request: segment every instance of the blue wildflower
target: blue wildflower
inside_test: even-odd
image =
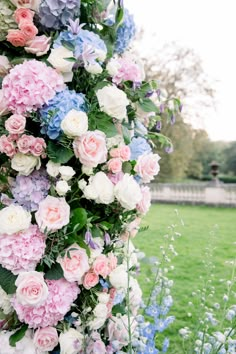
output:
[[[139,156],[140,156],[146,153],[150,153],[151,151],[151,147],[148,143],[147,140],[141,137],[136,137],[138,138],[133,138],[130,144],[129,145],[131,152],[131,160],[137,160]]]
[[[85,96],[81,93],[77,93],[73,90],[64,89],[66,90],[60,92],[55,95],[53,99],[48,102],[48,104],[44,105],[40,112],[41,124],[42,128],[41,129],[41,133],[48,135],[50,139],[57,139],[61,132],[61,123],[64,118],[69,111],[73,109],[84,112],[86,111]]]
[[[158,305],[152,304],[154,305],[151,305],[145,309],[145,313],[150,316],[154,318],[157,318],[155,317],[159,316],[159,309]]]
[[[43,0],[40,5],[39,11],[40,23],[44,26],[48,28],[59,29],[66,26],[70,20],[68,19],[73,19],[79,16],[80,8],[80,0]]]
[[[115,51],[115,52],[120,54],[124,52],[129,45],[131,40],[134,37],[135,33],[135,25],[134,21],[133,16],[129,14],[128,10],[126,9],[124,13],[124,18],[123,23],[119,26],[116,34]]]
[[[104,289],[108,289],[109,288],[109,284],[105,281],[102,279],[100,279],[99,282],[103,288]]]
[[[166,353],[169,347],[169,339],[167,338],[165,338],[163,342],[162,351],[164,353]]]

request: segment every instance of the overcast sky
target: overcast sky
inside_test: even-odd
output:
[[[207,73],[214,79],[219,80],[217,95],[217,103],[216,112],[209,113],[208,117],[204,120],[204,126],[212,140],[236,140],[236,29],[236,23],[235,19],[236,9],[236,0],[124,0],[125,6],[134,14],[137,25],[144,28],[146,38],[145,45],[151,50],[153,45],[152,34],[156,32],[157,38],[158,46],[168,42],[175,41],[181,44],[194,49],[197,54],[202,58]]]

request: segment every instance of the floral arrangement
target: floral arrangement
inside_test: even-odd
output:
[[[1,79],[0,100],[0,165],[1,193],[0,218],[0,353],[42,354],[49,353],[73,354],[82,353],[155,353],[155,333],[160,330],[160,321],[149,322],[138,316],[142,303],[142,292],[135,277],[139,267],[138,255],[130,239],[137,233],[142,216],[146,214],[150,206],[151,197],[149,188],[146,184],[152,181],[159,171],[159,154],[153,151],[154,141],[161,148],[172,151],[171,141],[159,132],[158,128],[163,119],[168,122],[182,109],[177,98],[170,102],[164,100],[156,82],[146,82],[142,66],[128,51],[131,40],[136,32],[133,18],[124,7],[122,1],[69,0],[2,0],[0,12],[0,75]],[[169,297],[162,306],[163,315],[167,313],[173,301]],[[146,315],[152,315],[154,309],[148,309]],[[153,335],[150,340],[150,327]]]

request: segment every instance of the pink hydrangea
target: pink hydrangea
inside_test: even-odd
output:
[[[58,322],[62,320],[66,314],[70,309],[73,302],[77,297],[80,291],[78,285],[74,282],[69,282],[62,278],[58,280],[46,280],[48,287],[49,294],[46,301],[40,306],[36,307],[29,306],[25,305],[21,305],[16,299],[16,297],[13,298],[12,303],[17,313],[19,320],[28,324],[30,328],[44,328],[48,326],[56,326]]]
[[[120,84],[123,81],[129,81],[138,82],[142,81],[142,72],[139,65],[134,62],[131,58],[125,57],[123,58],[119,58],[118,61],[119,65],[120,63],[120,67],[117,74],[113,77],[112,81],[116,84]]]
[[[46,247],[45,240],[45,235],[41,233],[36,225],[31,225],[28,229],[11,235],[0,234],[0,264],[5,268],[12,271],[14,274],[18,274],[23,271],[31,271],[35,269],[37,264],[43,256]]]
[[[22,114],[22,113],[34,111],[41,107],[55,96],[56,92],[60,91],[64,88],[63,77],[57,73],[55,69],[49,67],[44,63],[34,59],[32,60],[26,61],[22,64],[17,65],[12,69],[11,69],[9,74],[4,77],[2,85],[4,97],[10,110],[15,113]]]

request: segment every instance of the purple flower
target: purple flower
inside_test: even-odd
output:
[[[13,183],[12,188],[12,193],[15,200],[17,204],[21,205],[29,211],[34,211],[38,210],[38,205],[48,194],[50,188],[50,184],[45,170],[42,169],[38,171],[35,170],[31,175],[27,176],[18,175]]]

